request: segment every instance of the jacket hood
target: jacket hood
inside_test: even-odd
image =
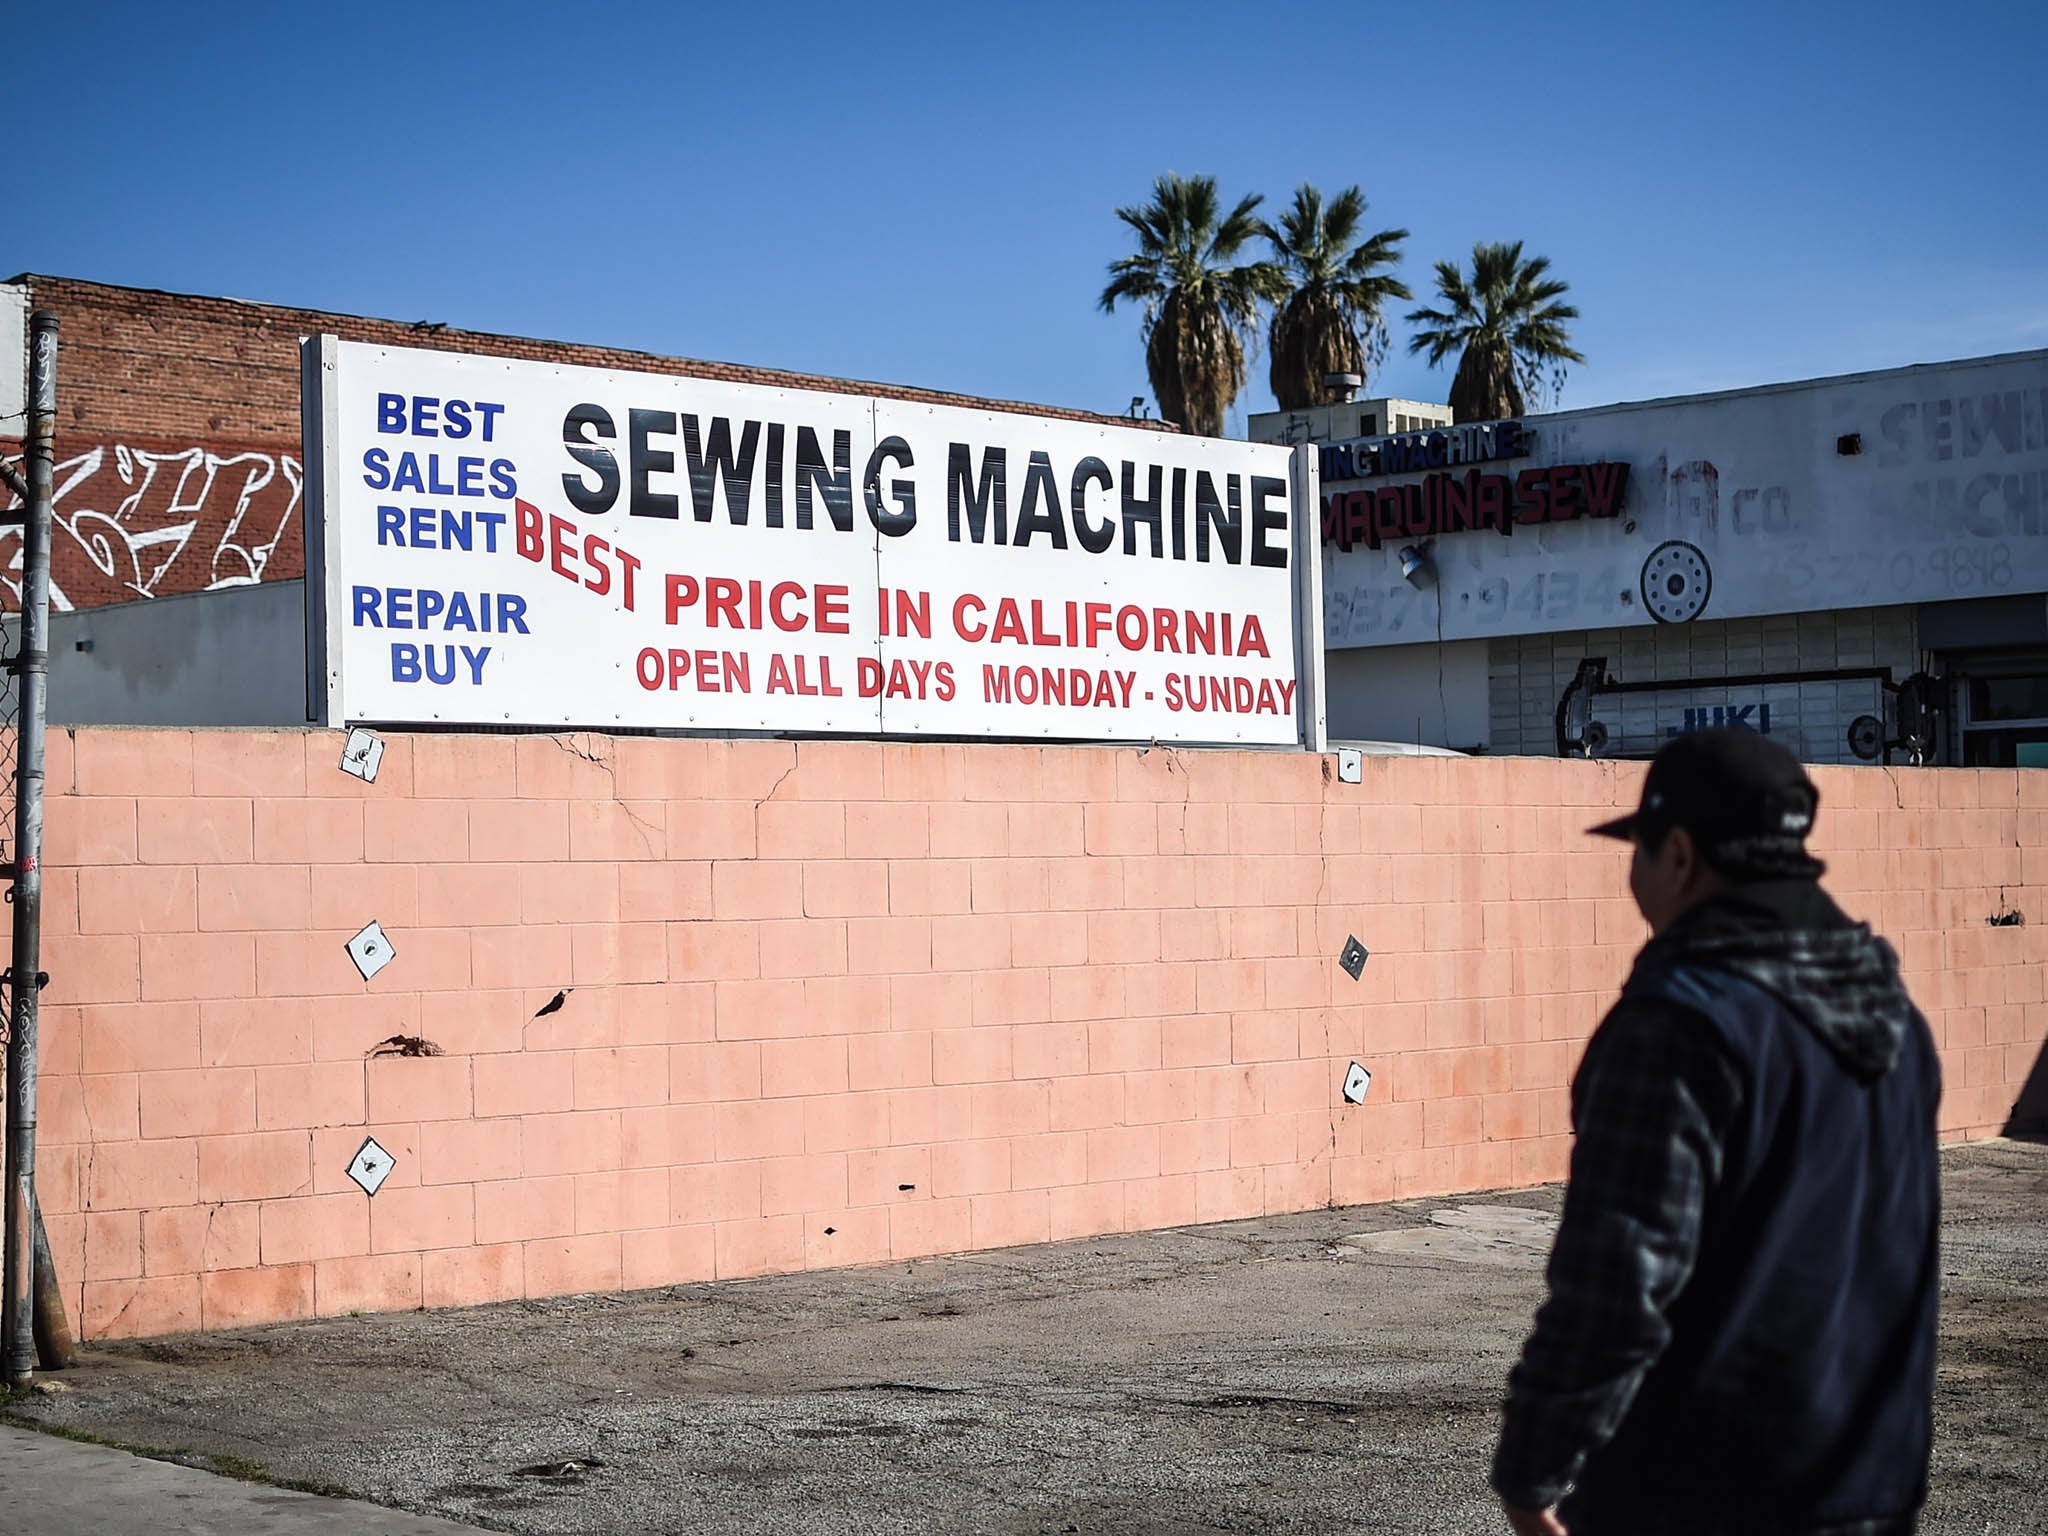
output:
[[[1896,1065],[1916,1009],[1903,986],[1894,949],[1866,925],[1850,922],[1811,882],[1797,882],[1805,891],[1747,891],[1710,903],[1645,948],[1642,962],[1696,966],[1731,973],[1771,992],[1809,1029],[1859,1082],[1876,1081]]]

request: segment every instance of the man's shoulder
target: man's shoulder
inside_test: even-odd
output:
[[[1711,955],[1668,954],[1637,964],[1609,1017],[1624,1038],[1654,1032],[1673,1050],[1695,1057],[1705,1052],[1727,1062],[1750,1058],[1762,1048],[1767,1037],[1793,1017],[1785,998],[1760,978],[1732,965],[1716,965]]]
[[[1715,964],[1712,958],[1681,952],[1657,956],[1646,954],[1626,981],[1618,1013],[1625,1004],[1655,1016],[1718,1023],[1733,1011],[1772,997],[1767,988],[1736,970]]]
[[[1681,956],[1651,960],[1646,955],[1626,981],[1621,996],[1605,1016],[1594,1038],[1629,1044],[1710,1043],[1720,1038],[1724,1020],[1757,989],[1739,977],[1718,971]]]
[[[1652,987],[1638,989],[1632,985],[1607,1013],[1589,1041],[1578,1075],[1582,1079],[1593,1073],[1639,1081],[1694,1078],[1705,1073],[1724,1081],[1740,1055],[1714,1009],[1706,1000]]]

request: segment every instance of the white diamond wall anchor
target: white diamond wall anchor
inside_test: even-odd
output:
[[[1357,785],[1362,779],[1362,752],[1356,749],[1340,749],[1338,753],[1338,773],[1340,782]]]
[[[395,1166],[395,1158],[373,1138],[366,1138],[347,1168],[347,1175],[363,1189],[367,1195],[374,1197]]]
[[[375,782],[386,744],[369,732],[358,728],[350,730],[345,741],[339,765],[342,771],[367,782]]]
[[[1351,1063],[1343,1084],[1342,1092],[1346,1101],[1353,1104],[1360,1104],[1364,1102],[1371,1080],[1371,1073],[1360,1064],[1355,1061]]]
[[[365,981],[375,977],[395,956],[395,950],[378,922],[373,921],[347,942],[346,949]]]

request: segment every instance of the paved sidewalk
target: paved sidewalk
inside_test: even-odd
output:
[[[1537,1304],[1557,1189],[1334,1210],[861,1269],[439,1312],[355,1317],[103,1346],[63,1378],[72,1391],[12,1405],[11,1415],[130,1444],[223,1456],[389,1505],[531,1536],[713,1533],[717,1536],[1153,1536],[1380,1531],[1406,1536],[1488,1536],[1503,1529],[1484,1480],[1505,1374]],[[1922,1536],[2039,1536],[2048,1488],[2040,1399],[2048,1349],[2048,1143],[2002,1140],[1944,1152],[1944,1291],[1933,1491]],[[440,1531],[382,1512],[219,1481],[207,1485],[270,1525],[180,1525],[94,1504],[90,1521],[0,1530]],[[94,1502],[119,1490],[99,1466],[194,1487],[204,1475],[56,1444],[92,1467],[54,1480]],[[13,1462],[0,1459],[0,1502],[17,1511]],[[340,1525],[292,1523],[340,1510]]]
[[[323,1497],[224,1477],[208,1471],[22,1429],[0,1426],[0,1536],[109,1536],[113,1533],[149,1533],[153,1536],[363,1536],[473,1536],[474,1528],[349,1500]]]

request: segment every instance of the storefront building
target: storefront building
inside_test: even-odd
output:
[[[1251,417],[1257,440],[1319,442],[1331,737],[1406,741],[1495,754],[1646,756],[1675,733],[1733,720],[1772,734],[1813,762],[1903,761],[2048,767],[2048,351],[2038,351],[1382,437],[1353,435],[1350,406]]]
[[[1381,398],[1250,418],[1257,441],[1320,444],[1330,735],[1500,754],[1642,756],[1680,730],[1733,718],[1786,739],[1813,762],[1903,761],[2032,766],[2048,758],[2048,356],[2035,352],[1540,416],[1499,427],[1449,428],[1443,406]],[[297,337],[322,328],[362,340],[797,387],[834,384],[787,373],[34,276],[0,286],[0,355],[19,361],[27,309],[49,304],[65,316],[53,595],[63,693],[86,719],[259,724],[299,719],[303,537]],[[269,684],[211,688],[219,668],[197,653],[214,643],[275,655]],[[0,368],[0,442],[20,431],[21,368]],[[907,387],[870,387],[904,400],[1012,412],[1020,407]],[[0,531],[0,607],[16,556]],[[1106,426],[1122,419],[1038,407],[1043,414]]]

